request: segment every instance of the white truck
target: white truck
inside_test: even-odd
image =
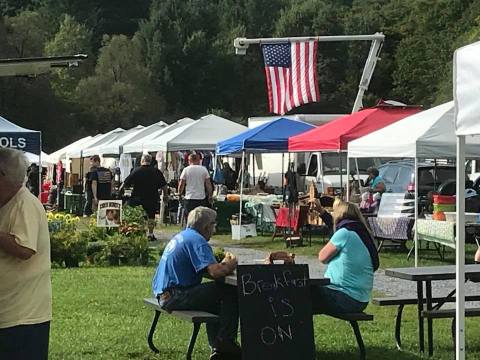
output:
[[[293,163],[295,171],[301,163],[308,164],[308,158],[305,158],[306,153],[290,153],[280,154],[276,153],[274,154],[256,154],[254,162],[250,161],[249,166],[249,172],[252,177],[255,176],[255,182],[260,178],[268,178],[268,185],[277,186],[282,186],[282,172],[285,173],[288,169],[289,163]],[[282,116],[294,120],[303,121],[317,126],[322,125],[330,121],[339,117],[344,116],[343,114],[299,114],[295,115]],[[250,117],[248,120],[248,127],[253,128],[276,119],[279,117]]]

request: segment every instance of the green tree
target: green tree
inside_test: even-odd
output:
[[[90,56],[88,60],[82,63],[80,67],[74,71],[71,69],[60,69],[50,76],[52,87],[57,95],[65,99],[73,99],[74,92],[81,78],[89,74],[92,70],[93,54],[91,43],[91,39],[92,35],[90,30],[83,25],[79,24],[74,18],[69,15],[65,15],[61,23],[58,31],[50,41],[45,44],[45,54],[49,56],[71,55],[78,54],[86,54]]]
[[[5,23],[8,36],[8,41],[15,51],[15,56],[20,57],[24,57],[43,56],[43,47],[46,40],[51,32],[50,24],[43,18],[39,12],[33,11],[24,11],[13,17],[5,17]]]
[[[103,129],[115,126],[130,127],[142,123],[152,122],[162,113],[163,105],[162,99],[156,95],[150,85],[149,73],[144,64],[137,41],[128,39],[125,35],[116,35],[112,37],[105,36],[103,46],[100,51],[94,75],[81,80],[78,85],[76,92],[80,103],[91,120],[89,127],[96,129]]]

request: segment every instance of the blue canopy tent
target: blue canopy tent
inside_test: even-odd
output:
[[[4,147],[13,148],[37,155],[41,155],[41,132],[37,131],[26,129],[16,125],[11,122],[0,116],[0,147]]]
[[[264,152],[277,153],[288,152],[288,138],[312,129],[314,126],[301,121],[284,118],[278,119],[248,130],[233,137],[222,141],[217,144],[216,151],[216,155],[226,155],[244,152]]]
[[[41,167],[42,162],[41,155],[41,132],[26,129],[16,125],[0,116],[0,147],[17,149],[32,154],[38,155],[39,166]],[[41,192],[41,177],[42,171],[39,171],[39,185],[40,187],[39,192]]]
[[[229,155],[242,153],[240,200],[239,224],[241,225],[242,213],[243,180],[244,178],[243,174],[245,166],[245,156],[246,152],[257,153],[281,153],[288,152],[288,138],[302,133],[315,128],[310,124],[301,121],[284,118],[280,118],[248,130],[235,136],[218,143],[216,149],[216,155]]]

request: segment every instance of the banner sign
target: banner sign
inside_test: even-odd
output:
[[[5,148],[11,148],[38,155],[40,155],[40,147],[41,149],[40,140],[40,132],[6,132],[4,133],[0,132],[0,147]]]

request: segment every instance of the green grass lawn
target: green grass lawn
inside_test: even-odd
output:
[[[53,269],[52,274],[54,302],[50,346],[50,359],[150,359],[175,360],[184,358],[191,328],[187,323],[162,315],[158,325],[155,341],[161,353],[156,355],[150,351],[146,342],[146,335],[153,317],[153,312],[142,304],[143,297],[150,296],[150,282],[155,269],[151,267],[131,267],[101,268],[89,267],[77,269]],[[420,359],[417,350],[416,315],[414,306],[407,307],[404,316],[402,337],[405,350],[401,353],[395,349],[393,337],[395,308],[381,308],[370,305],[366,311],[376,316],[373,322],[360,324],[367,350],[367,359]],[[357,350],[354,336],[348,323],[323,316],[316,316],[314,322],[318,359],[357,359]],[[435,320],[434,325],[435,352],[433,359],[452,359],[454,355],[450,335],[450,320]],[[480,335],[479,319],[467,319],[466,332],[468,355],[470,359],[480,358],[480,347],[477,340]],[[201,330],[194,353],[194,359],[208,359],[209,351],[204,329]]]

